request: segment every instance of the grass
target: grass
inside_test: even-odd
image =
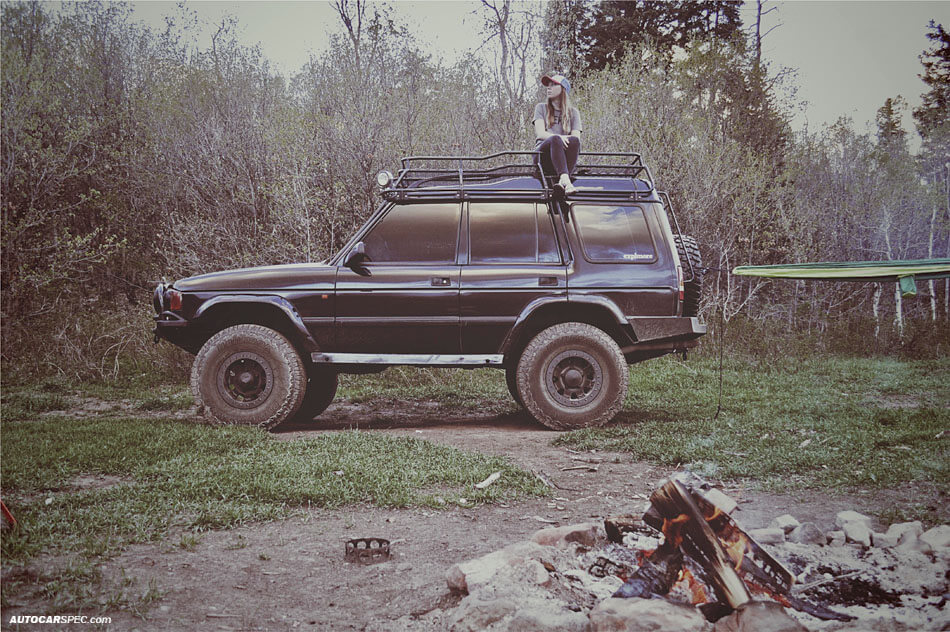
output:
[[[717,420],[718,364],[710,358],[684,364],[669,357],[631,368],[630,390],[624,411],[609,427],[577,431],[560,436],[555,443],[577,449],[596,449],[627,452],[636,458],[670,466],[687,466],[698,473],[728,480],[754,480],[769,488],[788,490],[811,488],[833,490],[892,487],[908,483],[926,483],[945,490],[949,481],[947,437],[941,433],[950,429],[950,360],[907,362],[884,359],[850,359],[835,357],[804,359],[785,358],[781,363],[732,359],[725,364],[722,409]]]
[[[178,534],[172,545],[189,551],[199,545],[201,531],[282,518],[309,507],[333,508],[362,503],[395,508],[414,506],[445,507],[465,499],[467,506],[547,493],[536,476],[512,467],[505,459],[472,453],[418,439],[388,437],[374,433],[347,432],[294,441],[279,441],[253,428],[205,426],[159,418],[112,417],[80,419],[49,415],[36,421],[2,422],[2,496],[21,524],[19,530],[5,534],[0,545],[5,570],[12,565],[20,569],[20,579],[3,583],[3,603],[8,605],[10,596],[29,587],[43,595],[56,612],[94,603],[90,600],[103,583],[92,562],[115,554],[128,544],[164,540],[172,533]],[[39,555],[68,555],[77,570],[50,577],[32,575],[24,570]],[[129,599],[130,587],[111,587],[107,601],[133,609],[146,607],[152,598]],[[77,475],[108,475],[116,484],[96,490],[76,485]],[[495,471],[503,472],[500,481],[481,491],[471,487]]]
[[[348,432],[295,441],[278,441],[255,429],[240,427],[212,427],[159,419],[71,419],[53,417],[37,422],[3,423],[2,474],[4,498],[24,527],[2,541],[4,561],[24,562],[43,550],[81,550],[91,554],[113,551],[122,544],[160,539],[173,527],[197,530],[228,527],[252,521],[281,518],[301,507],[334,507],[367,502],[382,507],[441,506],[436,496],[452,502],[463,496],[470,503],[494,502],[543,492],[543,486],[530,474],[516,469],[503,459],[463,451],[417,439],[388,437],[372,433]],[[122,483],[102,489],[74,489],[70,482],[81,473],[117,476]],[[470,487],[498,469],[503,472],[500,482],[481,491]]]

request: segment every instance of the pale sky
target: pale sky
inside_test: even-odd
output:
[[[780,23],[764,40],[763,56],[775,66],[796,69],[797,100],[807,102],[807,108],[793,120],[794,128],[815,131],[845,115],[852,118],[858,131],[872,130],[875,113],[887,97],[903,95],[910,105],[905,116],[905,127],[915,139],[910,109],[919,104],[925,86],[917,75],[923,70],[917,56],[929,45],[924,33],[930,18],[950,28],[950,1],[857,1],[802,0],[779,2],[766,3],[779,9],[765,16],[764,31]],[[282,73],[295,73],[307,60],[310,52],[318,52],[326,46],[328,32],[337,29],[339,21],[329,3],[306,1],[208,1],[186,2],[209,25],[205,37],[210,42],[211,25],[228,13],[238,18],[246,44],[260,43],[265,54]],[[393,3],[395,14],[433,56],[452,62],[481,44],[479,2],[471,0],[402,0]],[[176,2],[140,0],[132,3],[137,17],[160,29],[164,15],[176,12]],[[754,0],[743,9],[746,27],[754,23]]]

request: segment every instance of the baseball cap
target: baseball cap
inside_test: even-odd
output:
[[[568,79],[562,75],[558,74],[545,74],[541,79],[542,85],[546,86],[551,84],[555,84],[559,85],[569,94],[571,90],[571,85]]]

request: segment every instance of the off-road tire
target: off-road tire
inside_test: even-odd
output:
[[[701,254],[696,239],[687,235],[683,235],[681,240],[679,235],[674,237],[675,243],[685,279],[687,279],[684,284],[683,317],[698,317],[702,293],[702,286],[703,278]]]
[[[264,429],[271,429],[293,416],[299,408],[304,398],[307,384],[307,376],[303,362],[291,343],[277,331],[260,325],[242,324],[226,328],[213,336],[203,345],[196,356],[191,373],[191,387],[200,411],[205,412],[219,422],[225,424],[257,426]]]
[[[325,366],[309,365],[307,370],[308,378],[305,395],[299,409],[292,419],[297,422],[310,423],[332,403],[338,388],[338,373]]]
[[[506,385],[511,396],[519,407],[524,407],[524,404],[520,395],[518,392],[517,379],[517,364],[513,365],[506,366],[505,373]]]
[[[628,389],[628,367],[619,346],[607,333],[589,324],[568,321],[543,330],[534,337],[524,350],[518,362],[517,377],[517,391],[521,396],[525,408],[539,423],[556,430],[570,430],[604,425],[612,419],[622,407]]]

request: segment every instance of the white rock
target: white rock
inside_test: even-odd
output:
[[[550,575],[542,563],[534,559],[525,561],[525,567],[527,570],[527,580],[532,583],[540,585],[547,585],[550,581]]]
[[[907,532],[902,535],[896,548],[896,550],[903,553],[912,552],[919,552],[927,546],[920,542],[916,534],[912,532]]]
[[[827,541],[830,546],[843,546],[846,542],[846,537],[844,532],[839,530],[828,532],[827,537]]]
[[[933,528],[925,532],[919,536],[919,541],[929,546],[934,553],[943,557],[950,555],[950,525],[942,525]]]
[[[736,501],[718,489],[712,488],[703,493],[703,497],[726,514],[730,514],[736,509],[738,505]]]
[[[590,632],[653,632],[659,630],[674,630],[678,632],[709,632],[712,628],[703,615],[693,607],[674,603],[661,599],[636,599],[609,598],[601,602],[589,614]]]
[[[890,525],[887,531],[887,535],[895,535],[898,539],[898,544],[902,544],[906,540],[910,540],[915,539],[923,533],[923,524],[919,521],[913,521],[911,522],[897,523]]]
[[[869,531],[872,527],[872,519],[868,516],[859,513],[854,511],[849,510],[847,511],[842,511],[837,513],[835,522],[835,526],[839,529],[843,529],[846,524],[857,522],[862,523]]]
[[[446,572],[446,581],[451,590],[462,593],[471,593],[481,587],[486,586],[499,571],[505,568],[523,564],[528,559],[536,560],[542,556],[547,549],[534,542],[519,542],[481,557],[454,565]]]
[[[805,522],[794,529],[788,536],[789,541],[796,543],[803,544],[823,545],[827,543],[826,535],[812,522]]]
[[[777,528],[782,529],[785,534],[787,535],[792,532],[795,528],[799,527],[801,523],[796,518],[789,514],[785,514],[772,520],[769,528]]]
[[[717,621],[714,628],[715,632],[808,632],[807,628],[790,616],[779,603],[768,601],[753,601],[724,618]]]
[[[895,534],[887,533],[882,533],[872,532],[872,543],[874,547],[883,548],[893,548],[897,546],[899,539]]]
[[[780,528],[764,528],[762,529],[753,529],[748,532],[749,536],[761,544],[779,544],[785,542],[785,532]]]
[[[845,535],[846,541],[858,543],[866,547],[870,547],[871,543],[871,530],[867,525],[859,521],[846,522],[843,526],[843,530]]]
[[[450,632],[479,632],[496,622],[516,612],[517,606],[513,600],[502,598],[486,598],[482,595],[471,595],[462,600],[454,614],[453,620],[449,627]]]
[[[569,525],[542,529],[537,531],[532,535],[531,540],[543,546],[554,546],[558,548],[566,548],[570,543],[575,542],[587,546],[594,546],[601,531],[600,526],[594,523],[583,523],[585,524]]]
[[[511,632],[584,632],[588,631],[588,618],[586,614],[571,611],[564,607],[559,608],[553,602],[549,607],[534,606],[519,610],[508,624],[507,629]]]

